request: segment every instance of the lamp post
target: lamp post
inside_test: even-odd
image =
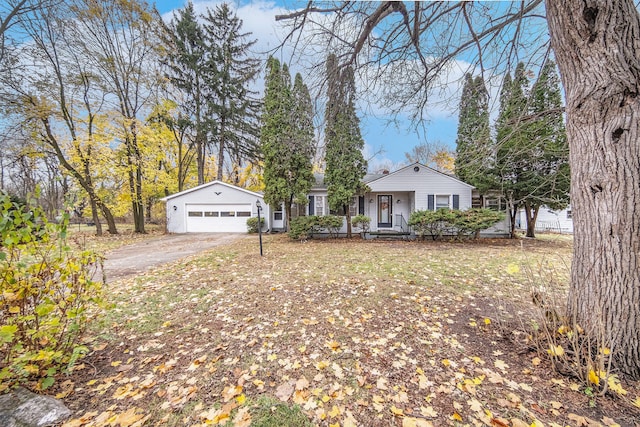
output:
[[[262,227],[261,220],[261,215],[260,215],[262,208],[259,198],[256,202],[257,211],[258,215],[258,229],[259,239],[260,251],[260,255],[263,256],[262,235],[262,230],[261,232]]]

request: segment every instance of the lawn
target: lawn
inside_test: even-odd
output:
[[[532,301],[532,291],[561,306],[566,290],[572,247],[570,236],[547,236],[534,240],[483,240],[475,242],[426,242],[339,240],[292,241],[280,234],[264,237],[264,257],[259,256],[257,235],[162,268],[135,279],[125,279],[109,285],[109,298],[117,305],[92,326],[90,346],[93,350],[56,389],[75,414],[68,426],[188,425],[271,426],[441,426],[445,425],[546,426],[633,425],[640,415],[637,383],[621,381],[618,391],[599,396],[587,382],[555,372],[543,348],[538,351],[531,333],[550,306],[539,308]]]

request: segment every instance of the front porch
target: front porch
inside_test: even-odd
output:
[[[365,215],[371,218],[370,231],[370,235],[409,235],[411,232],[408,222],[409,218],[415,207],[415,192],[389,192],[385,193],[366,193],[365,198],[366,202]]]

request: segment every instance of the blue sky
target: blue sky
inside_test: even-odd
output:
[[[454,149],[457,130],[457,98],[449,100],[445,106],[439,105],[429,110],[426,123],[419,133],[401,116],[397,123],[390,123],[390,117],[385,117],[385,112],[375,107],[363,108],[359,111],[362,134],[366,144],[364,156],[369,157],[369,170],[374,171],[384,168],[394,169],[406,162],[405,153],[410,151],[415,146],[425,141],[442,144]],[[283,13],[284,3],[289,8],[298,8],[306,6],[306,1],[295,1],[287,0],[286,2],[260,1],[230,1],[229,5],[236,8],[238,15],[243,21],[243,29],[251,33],[258,40],[256,47],[262,54],[278,45],[282,33],[274,18],[277,13]],[[183,7],[186,1],[182,0],[157,0],[156,6],[165,19],[169,19],[173,10]],[[207,7],[214,8],[220,1],[193,1],[197,13],[202,13]],[[289,63],[293,72],[300,71],[304,78],[306,70],[297,64]],[[452,85],[451,91],[447,91],[447,97],[457,96],[457,85]],[[288,62],[289,52],[279,52],[282,60]],[[365,94],[359,94],[359,98],[363,98]],[[372,109],[374,113],[364,112]],[[261,83],[259,90],[264,89]]]

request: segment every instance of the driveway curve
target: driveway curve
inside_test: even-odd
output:
[[[104,268],[108,282],[128,277],[142,274],[153,267],[171,262],[200,253],[212,248],[230,243],[247,235],[242,233],[191,233],[187,234],[169,234],[144,240],[140,242],[120,247],[106,253],[105,257]]]

